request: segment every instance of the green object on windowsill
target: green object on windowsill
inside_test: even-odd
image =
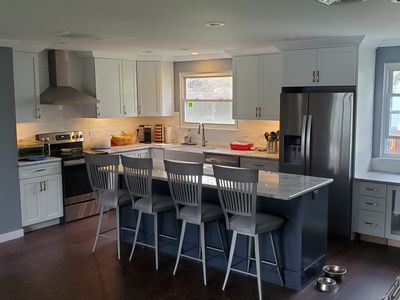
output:
[[[188,102],[188,108],[193,108],[193,103],[192,102]]]

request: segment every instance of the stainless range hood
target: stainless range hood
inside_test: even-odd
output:
[[[70,105],[75,104],[95,104],[99,102],[97,99],[72,87],[70,83],[70,75],[68,61],[68,55],[67,51],[61,50],[48,50],[49,80],[50,86],[40,95],[40,102],[43,104]]]

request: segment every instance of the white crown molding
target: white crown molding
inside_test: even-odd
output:
[[[396,39],[394,40],[382,40],[378,45],[378,47],[395,47],[400,46],[400,39]]]
[[[24,232],[23,229],[19,229],[11,232],[5,233],[0,235],[0,243],[2,243],[15,239],[19,238],[24,236]]]
[[[263,46],[265,47],[251,48],[239,49],[235,49],[225,50],[225,52],[232,56],[241,56],[254,55],[269,54],[278,53],[281,51],[275,46]]]
[[[26,42],[15,40],[0,39],[0,46],[13,48],[14,51],[29,52],[37,53],[41,51],[47,47],[45,45],[41,45],[36,43]]]
[[[173,61],[175,62],[192,61],[209,60],[212,59],[219,59],[232,58],[230,57],[232,56],[227,53],[222,52],[220,53],[211,53],[205,54],[191,55],[177,56],[173,57]]]
[[[291,50],[310,49],[319,48],[323,48],[347,46],[360,46],[365,37],[366,36],[345,36],[341,37],[331,37],[314,39],[289,41],[281,42],[276,44],[278,48],[282,51]]]

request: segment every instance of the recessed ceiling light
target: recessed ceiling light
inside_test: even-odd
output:
[[[225,23],[223,22],[207,22],[205,25],[208,27],[221,27],[225,26]]]
[[[198,55],[198,52],[192,52],[192,55]]]

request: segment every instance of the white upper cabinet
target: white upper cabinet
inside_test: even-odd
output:
[[[237,119],[262,120],[279,120],[279,110],[280,96],[282,84],[282,54],[267,54],[269,55],[242,56],[233,58],[233,99],[233,117]]]
[[[351,46],[349,47],[342,47],[326,48],[286,51],[284,53],[284,86],[288,87],[305,86],[351,86],[356,85],[357,61],[357,46]]]
[[[137,97],[136,74],[136,62],[134,61],[105,58],[87,58],[83,60],[83,86],[84,91],[96,97],[99,101],[96,108],[96,114],[97,118],[130,117],[137,116]]]
[[[259,119],[268,120],[279,120],[280,112],[280,96],[282,88],[283,64],[283,58],[281,53],[276,54],[262,55],[261,58],[262,69],[261,88],[262,86],[259,115]]]
[[[310,49],[308,50],[301,50],[289,51],[285,52],[284,57],[284,86],[310,86],[315,85],[315,77],[317,65],[317,49]]]
[[[133,116],[137,116],[137,96],[136,73],[136,61],[125,61],[125,59],[122,63],[123,97],[123,112],[124,116],[132,117]]]
[[[20,52],[13,51],[14,78],[15,101],[16,111],[16,118],[17,122],[31,122],[41,118],[40,105],[40,99],[38,61],[38,56],[36,53]]]
[[[233,119],[256,119],[258,116],[258,111],[260,99],[260,75],[261,71],[260,56],[245,56],[241,57],[233,57]]]
[[[100,118],[106,118],[119,117],[123,116],[122,108],[123,104],[122,93],[122,64],[120,60],[95,58],[95,70],[96,92],[96,97],[99,101],[97,108],[97,116]]]
[[[137,61],[137,68],[138,98],[138,114],[142,116],[172,116],[174,111],[173,90],[173,63],[156,61]]]
[[[337,86],[356,85],[357,61],[357,47],[338,47],[336,48],[324,48],[318,49],[318,68],[317,70],[318,74],[317,80],[318,85],[325,86]]]

